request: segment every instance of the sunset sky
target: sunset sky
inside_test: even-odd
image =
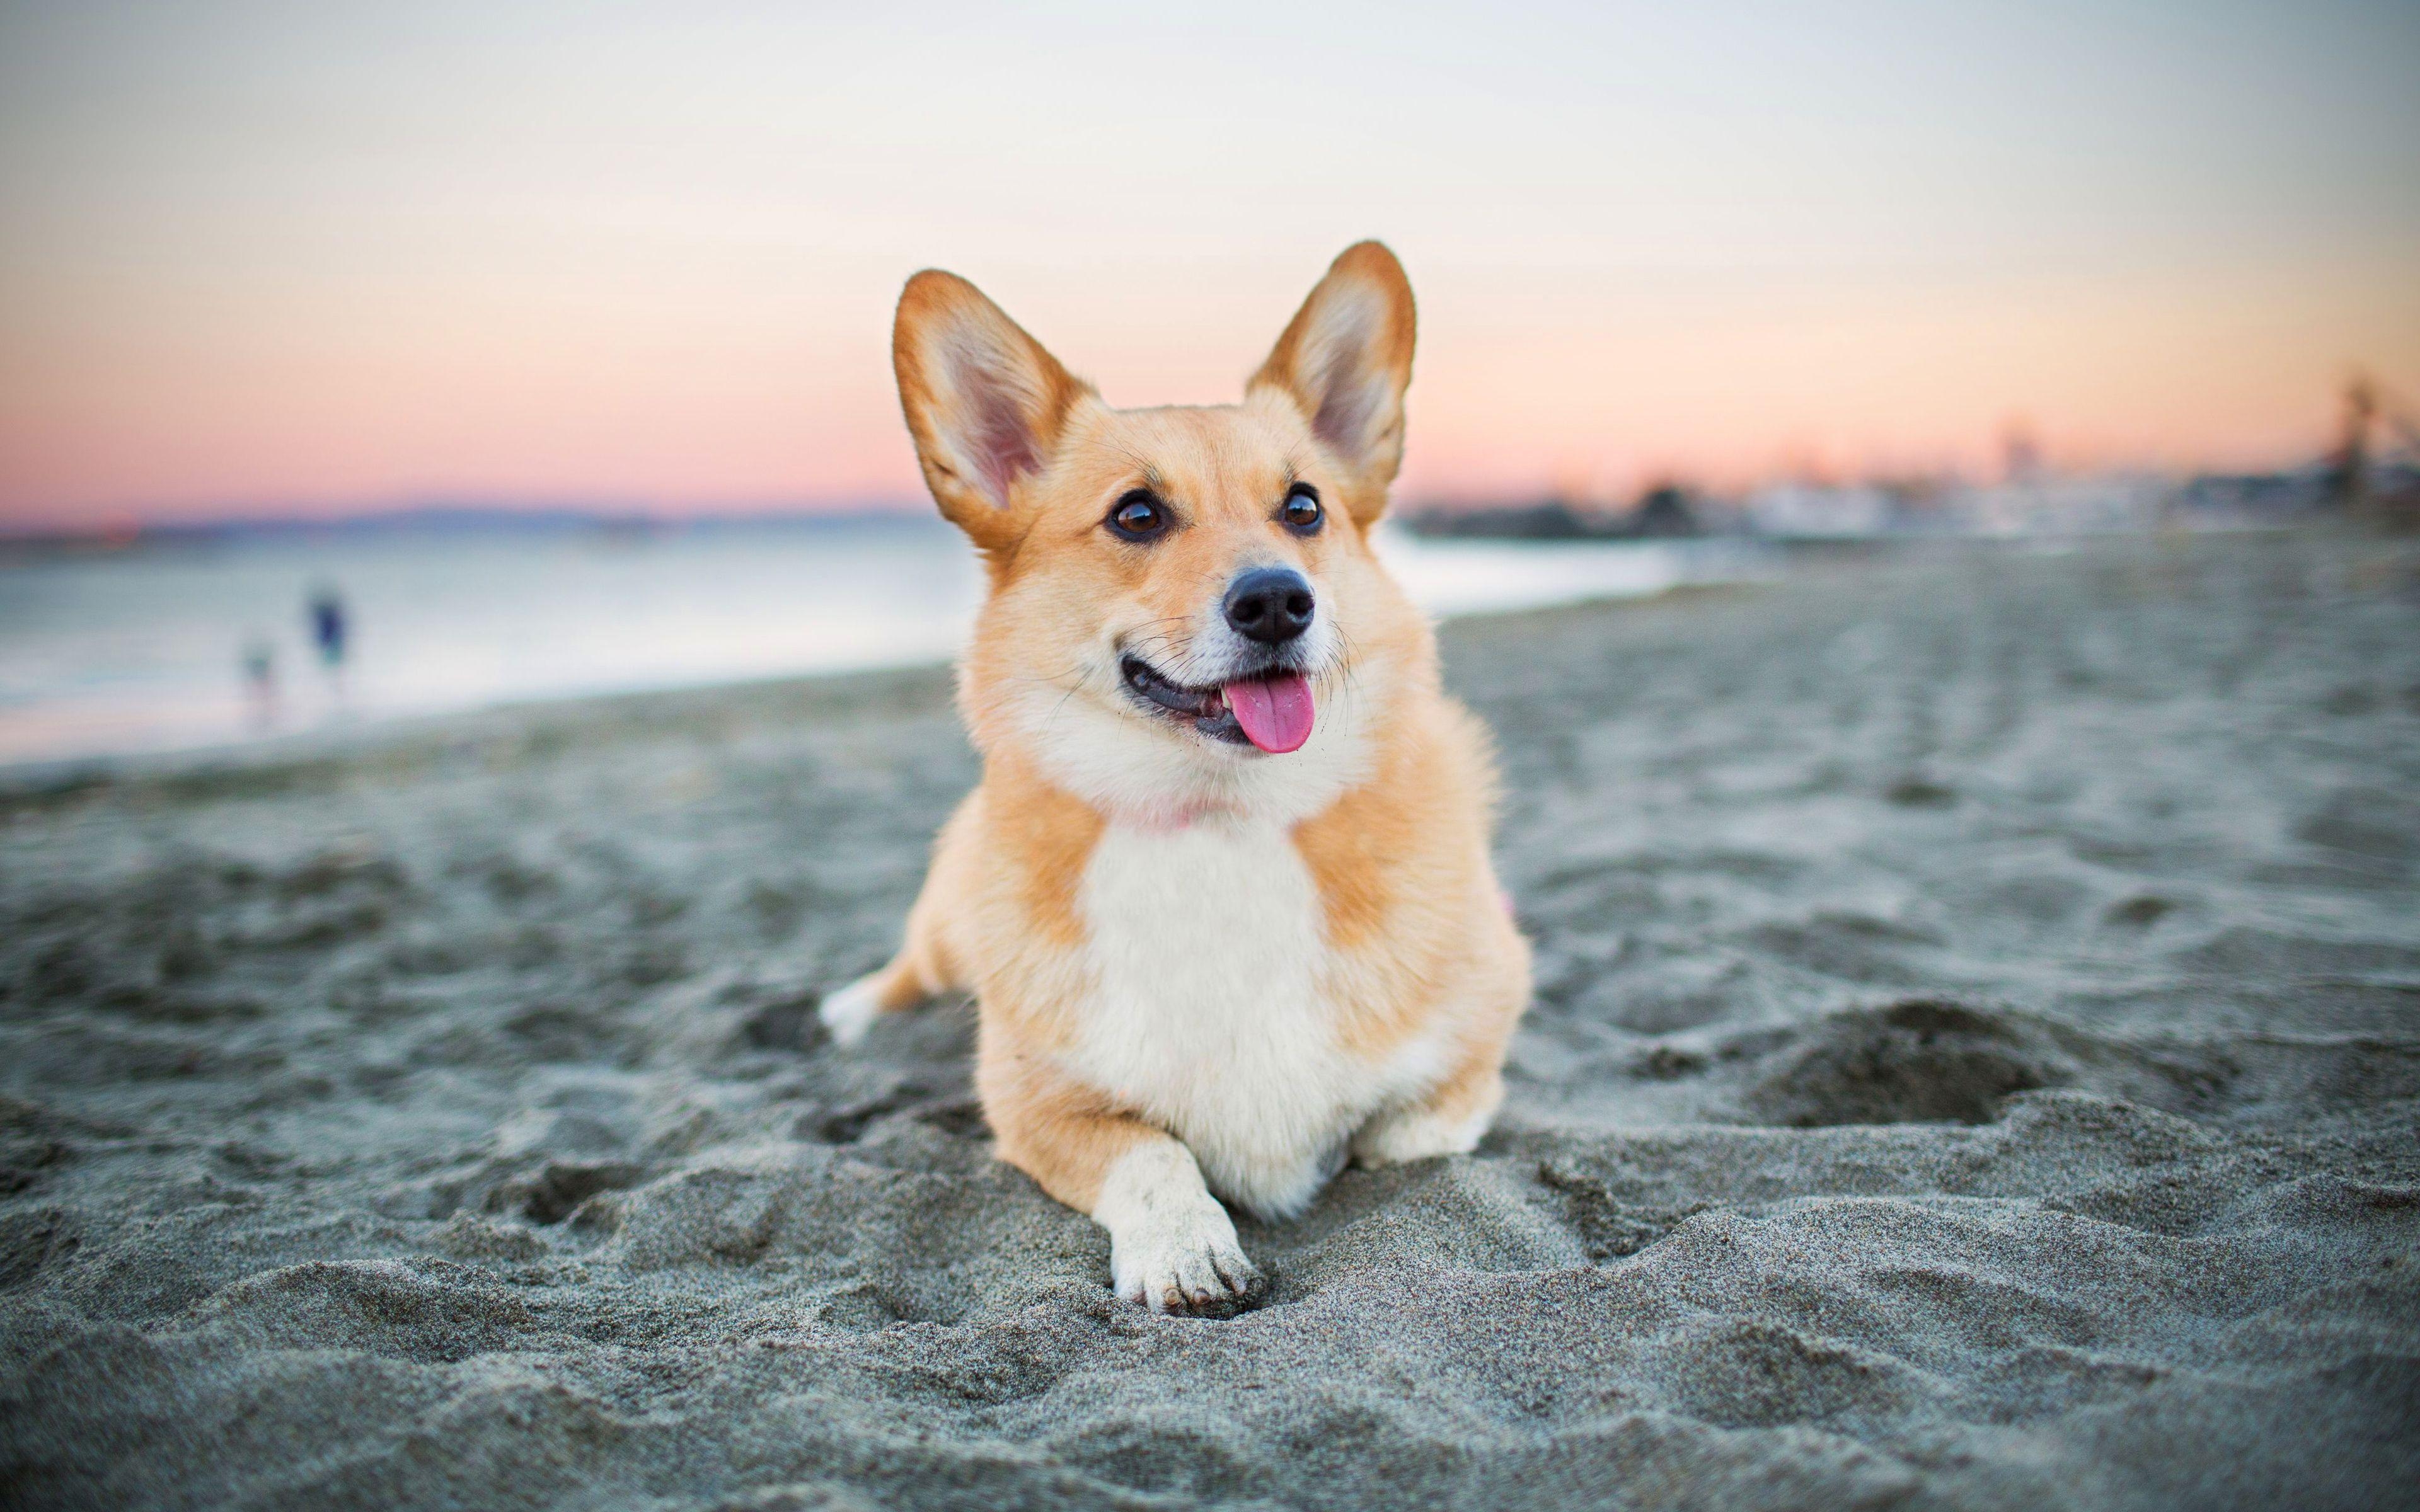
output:
[[[919,491],[887,362],[891,302],[907,273],[935,264],[970,276],[1116,404],[1229,399],[1335,251],[1374,234],[1404,258],[1421,306],[1404,495],[1466,497],[1566,486],[1618,493],[1669,472],[1728,485],[1793,471],[1992,468],[2004,429],[2023,423],[2063,466],[2276,464],[2324,445],[2339,384],[2356,364],[2420,397],[2420,5],[2079,4],[1262,8],[1230,2],[1191,9],[819,7],[0,5],[0,527],[341,513],[430,500],[628,505],[674,513],[908,500]]]

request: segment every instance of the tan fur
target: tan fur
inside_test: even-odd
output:
[[[1001,1158],[1024,1171],[1058,1201],[1088,1212],[1099,1195],[1103,1174],[1139,1141],[1169,1138],[1165,1133],[1120,1111],[1107,1096],[1061,1072],[1013,1031],[1001,1032],[995,1020],[986,1020],[980,1034],[976,1084]]]
[[[899,957],[864,986],[883,1011],[949,988],[972,990],[981,1010],[978,1087],[1001,1155],[1059,1198],[1109,1224],[1123,1287],[1156,1307],[1215,1311],[1259,1292],[1217,1209],[1178,1211],[1194,1153],[1084,1071],[1085,1059],[1149,1034],[1153,1004],[1100,1001],[1110,949],[1140,949],[1128,919],[1115,947],[1096,933],[1161,835],[1196,836],[1205,856],[1247,856],[1261,832],[1288,836],[1316,915],[1309,998],[1270,1021],[1334,1057],[1365,1161],[1466,1148],[1500,1097],[1500,1059],[1529,992],[1527,948],[1503,908],[1486,852],[1492,774],[1483,731],[1440,691],[1429,626],[1378,565],[1366,541],[1400,460],[1414,320],[1409,285],[1386,248],[1363,242],[1339,258],[1233,407],[1112,410],[962,279],[927,271],[907,285],[894,342],[904,408],[936,501],[985,552],[991,588],[960,674],[961,705],[985,763],[984,780],[944,828]],[[1338,649],[1314,678],[1323,726],[1291,756],[1235,750],[1157,721],[1118,685],[1119,647],[1157,659],[1193,655],[1206,607],[1242,569],[1293,565],[1315,583]],[[1177,517],[1177,529],[1146,548],[1114,538],[1102,522],[1121,495],[1148,486]],[[1316,1187],[1287,1168],[1240,1178],[1205,1148],[1201,1169],[1242,1183],[1241,1199],[1280,1211]],[[1296,481],[1315,485],[1327,506],[1327,524],[1308,539],[1279,525],[1272,512]],[[1237,939],[1187,970],[1230,966],[1251,981],[1252,939]],[[1114,827],[1123,872],[1095,865]],[[1183,1237],[1198,1229],[1206,1257],[1194,1266]]]

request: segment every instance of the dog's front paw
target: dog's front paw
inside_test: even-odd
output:
[[[1226,1318],[1259,1305],[1271,1292],[1266,1275],[1244,1254],[1229,1215],[1214,1200],[1204,1196],[1202,1209],[1167,1216],[1137,1229],[1113,1234],[1111,1262],[1115,1289],[1127,1300],[1142,1304],[1155,1313],[1204,1318]]]
[[[1110,1234],[1113,1284],[1118,1294],[1156,1313],[1222,1318],[1259,1304],[1271,1291],[1266,1276],[1244,1255],[1229,1213],[1207,1191],[1192,1153],[1174,1140],[1156,1134],[1141,1140],[1114,1163],[1104,1178],[1092,1214]]]
[[[844,1047],[853,1046],[862,1040],[881,1011],[876,992],[876,981],[879,972],[860,979],[822,998],[817,1007],[817,1016],[833,1041]]]

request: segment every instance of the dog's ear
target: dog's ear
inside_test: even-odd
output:
[[[1249,395],[1272,389],[1293,401],[1319,440],[1357,473],[1353,514],[1366,523],[1384,508],[1385,491],[1400,466],[1404,440],[1404,395],[1410,378],[1416,324],[1413,296],[1401,265],[1388,249],[1375,240],[1357,243],[1340,255],[1283,332],[1266,361],[1247,385]]]
[[[1019,487],[1047,465],[1071,409],[1092,392],[972,285],[953,274],[928,269],[910,279],[903,291],[894,323],[893,358],[901,399],[924,476],[941,512],[986,550],[1010,546],[1022,532]]]

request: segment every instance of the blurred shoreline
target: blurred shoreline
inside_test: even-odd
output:
[[[41,553],[0,561],[0,766],[82,762],[149,751],[220,748],[521,702],[722,686],[820,673],[945,662],[957,654],[982,598],[981,568],[960,536],[923,515],[701,523],[662,529],[599,520],[402,517],[342,530],[208,532],[138,543],[116,552]],[[1752,578],[1775,570],[1774,554],[1755,542],[1589,543],[1437,542],[1388,531],[1379,548],[1418,603],[1440,616],[1654,594],[1683,583]]]
[[[867,714],[946,713],[953,696],[954,648],[883,663],[710,679],[669,686],[549,693],[369,718],[346,718],[214,742],[0,761],[0,802],[39,804],[102,788],[150,785],[187,796],[263,790],[362,773],[395,774],[520,760],[535,753],[677,727],[710,730],[788,720],[846,719]],[[1726,573],[1682,577],[1639,591],[1540,596],[1531,602],[1440,615],[1440,634],[1450,640],[1516,632],[1538,616],[1587,618],[1602,612],[1682,610],[1711,594],[1766,592],[1808,579],[1947,568],[1987,558],[2059,558],[2223,534],[2292,552],[2351,532],[2271,527],[2164,536],[1817,536],[1768,544]],[[1518,552],[1542,549],[1518,543],[1484,543],[1485,548]]]
[[[102,752],[0,764],[0,803],[39,804],[98,789],[147,785],[185,796],[265,791],[362,773],[394,774],[519,760],[546,751],[675,728],[714,729],[787,720],[844,720],[872,714],[934,714],[952,708],[954,656],[888,665],[815,671],[659,687],[543,696],[380,719],[339,721],[258,737],[165,748]],[[1772,578],[1745,576],[1673,584],[1650,593],[1551,601],[1520,608],[1453,615],[1442,624],[1449,628],[1518,622],[1531,614],[1669,608],[1709,593],[1755,590]],[[1854,559],[1868,552],[1837,545],[1809,548],[1809,557]]]
[[[144,538],[123,548],[0,552],[0,777],[14,786],[60,784],[119,763],[181,755],[208,762],[254,751],[306,756],[356,747],[371,732],[518,707],[742,687],[870,671],[943,667],[956,656],[981,599],[980,567],[956,533],[924,513],[721,518],[672,523],[598,515],[422,511],[323,528],[228,526]],[[1651,598],[1683,587],[1767,581],[1847,557],[2075,550],[2094,541],[2243,533],[2283,536],[2358,528],[2306,489],[2280,509],[2250,512],[2178,503],[2048,528],[2022,510],[2000,516],[2008,529],[1908,527],[1851,500],[1829,530],[1710,529],[1675,495],[1656,514],[1673,530],[1645,534],[1555,505],[1497,512],[1486,531],[1453,513],[1410,511],[1378,536],[1380,553],[1413,597],[1441,622],[1559,605]],[[315,601],[334,594],[352,639],[334,662],[311,641]]]

